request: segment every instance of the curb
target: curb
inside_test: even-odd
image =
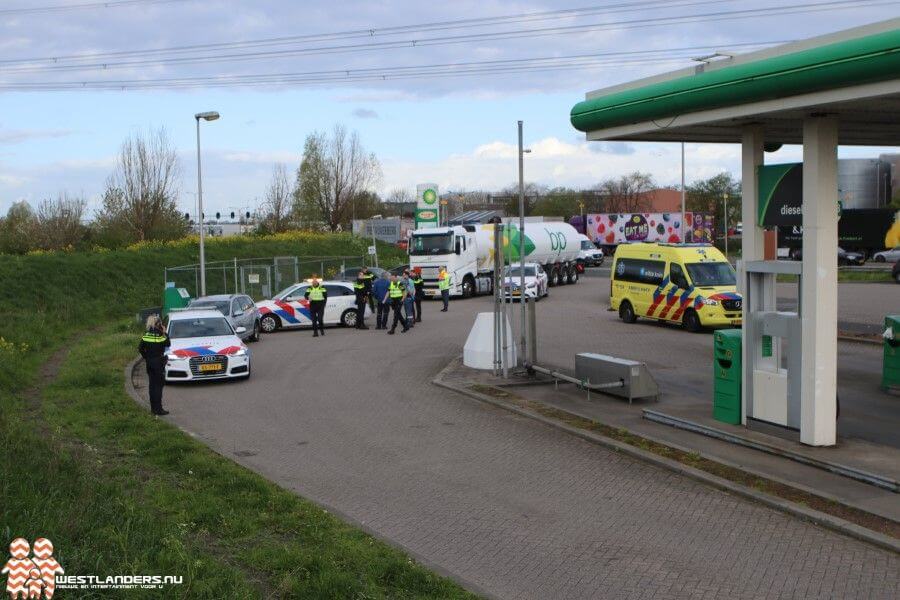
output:
[[[865,338],[858,337],[849,335],[844,335],[840,334],[836,337],[840,341],[855,343],[859,343],[871,345],[876,346],[881,346],[882,342],[877,340]]]
[[[134,385],[133,378],[135,369],[143,360],[139,355],[125,366],[124,373],[124,385],[126,393],[139,405],[145,408],[149,408],[149,406],[144,404],[143,400],[137,391]]]
[[[585,431],[547,417],[460,386],[445,382],[442,378],[459,362],[458,358],[452,361],[431,381],[434,385],[456,392],[476,400],[507,410],[615,451],[691,478],[711,486],[763,504],[787,514],[803,519],[837,532],[892,552],[900,554],[900,541],[865,528],[840,518],[805,507],[790,501],[774,497],[714,475],[593,432]]]

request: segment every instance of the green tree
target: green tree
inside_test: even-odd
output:
[[[333,232],[341,228],[349,229],[350,222],[356,215],[357,202],[365,192],[371,192],[381,177],[381,166],[375,155],[366,151],[363,147],[356,132],[349,134],[343,126],[336,124],[330,137],[323,132],[314,132],[308,135],[304,144],[303,159],[297,173],[297,183],[294,198],[294,213],[305,228],[324,228]]]
[[[537,200],[531,212],[532,215],[541,216],[558,216],[566,218],[579,214],[579,193],[575,190],[567,188],[554,188],[546,192],[546,194]]]
[[[724,212],[725,198],[727,197],[728,212],[727,227],[734,227],[741,217],[741,187],[740,182],[734,179],[730,173],[724,172],[707,179],[698,181],[686,186],[686,209],[690,211],[712,214],[716,225],[716,236],[723,236],[726,221]]]
[[[185,236],[188,226],[177,207],[178,187],[180,180],[180,168],[177,153],[164,129],[160,129],[145,136],[136,134],[126,139],[120,150],[115,171],[108,179],[96,225],[101,239],[113,243],[123,243],[146,240],[175,239]]]
[[[604,196],[604,211],[614,213],[644,212],[649,209],[650,203],[648,192],[657,187],[652,175],[635,171],[629,174],[623,175],[615,179],[608,179],[602,182],[597,188]]]
[[[37,220],[33,210],[27,202],[20,201],[12,204],[4,218],[0,218],[0,253],[9,254],[23,254],[37,247],[36,238]]]
[[[86,203],[84,199],[71,197],[63,192],[54,200],[46,199],[39,205],[36,217],[35,229],[37,242],[42,249],[49,250],[58,250],[77,246],[84,241],[89,231],[83,222]]]

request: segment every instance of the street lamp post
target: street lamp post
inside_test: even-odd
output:
[[[520,350],[523,363],[526,359],[526,315],[525,272],[524,259],[525,237],[524,231],[525,217],[524,184],[524,154],[529,153],[530,149],[523,149],[523,121],[518,120],[518,158],[519,180],[519,246],[520,288]],[[511,292],[511,281],[510,283],[510,294]]]
[[[214,111],[208,111],[195,114],[195,118],[197,125],[197,180],[198,190],[197,194],[199,223],[199,251],[200,273],[200,295],[205,297],[206,293],[205,254],[205,231],[203,215],[202,192],[201,158],[200,147],[200,120],[213,121],[220,117],[219,113]]]

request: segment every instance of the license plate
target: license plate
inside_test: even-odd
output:
[[[437,292],[433,290],[425,290],[425,295],[431,296],[436,295],[437,295]]]
[[[216,363],[210,364],[203,364],[199,365],[199,372],[217,372],[223,370],[223,365]]]

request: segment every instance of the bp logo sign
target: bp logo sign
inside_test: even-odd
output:
[[[423,202],[429,205],[433,205],[437,200],[437,194],[435,190],[431,188],[427,188],[422,194],[422,198]]]

